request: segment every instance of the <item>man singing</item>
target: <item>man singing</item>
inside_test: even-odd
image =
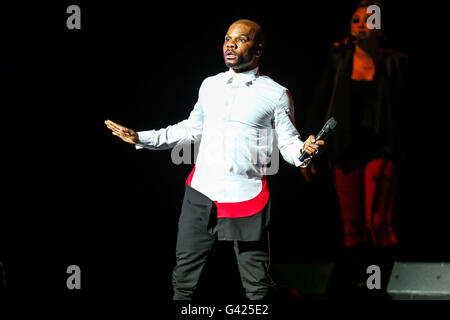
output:
[[[248,20],[238,20],[230,26],[224,39],[223,52],[225,63],[229,70],[207,78],[203,82],[199,90],[198,100],[187,119],[164,129],[137,132],[108,120],[104,122],[112,133],[128,143],[136,145],[136,148],[165,149],[201,140],[195,166],[186,181],[186,188],[179,221],[176,249],[176,263],[172,276],[175,300],[191,300],[205,264],[216,240],[234,241],[234,247],[242,283],[249,300],[260,300],[266,297],[273,284],[268,273],[269,258],[268,249],[268,230],[270,218],[270,199],[265,177],[272,153],[272,131],[281,154],[287,162],[296,166],[306,166],[310,160],[298,161],[302,151],[312,155],[324,144],[323,140],[316,141],[313,135],[303,143],[294,125],[294,107],[288,90],[260,72],[258,66],[264,45],[263,29],[255,22]]]

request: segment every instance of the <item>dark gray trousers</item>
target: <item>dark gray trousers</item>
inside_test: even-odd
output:
[[[187,185],[178,225],[178,231],[176,249],[176,264],[173,271],[172,279],[174,291],[173,300],[191,300],[209,255],[217,239],[217,210],[215,205],[209,198]],[[268,272],[269,260],[269,248],[268,235],[257,241],[234,241],[234,249],[242,283],[248,299],[253,300],[260,300],[265,298],[273,284]]]

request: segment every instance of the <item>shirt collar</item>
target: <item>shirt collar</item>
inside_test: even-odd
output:
[[[251,85],[254,80],[258,77],[259,73],[259,67],[257,66],[256,68],[246,71],[238,73],[236,73],[230,68],[226,73],[226,83],[233,86],[241,86],[245,85],[247,86]]]

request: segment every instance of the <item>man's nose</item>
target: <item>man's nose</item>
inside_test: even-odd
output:
[[[228,48],[232,48],[236,49],[237,47],[235,42],[233,41],[229,41],[227,44],[227,50]]]

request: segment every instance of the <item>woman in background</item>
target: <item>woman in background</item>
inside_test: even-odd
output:
[[[343,229],[347,268],[352,274],[353,288],[365,288],[367,276],[366,267],[369,263],[364,257],[369,245],[375,248],[380,253],[379,258],[375,263],[381,267],[383,287],[385,287],[393,264],[392,250],[398,241],[392,227],[392,212],[397,186],[402,155],[399,117],[404,109],[408,62],[407,56],[380,46],[380,38],[383,32],[383,23],[379,29],[369,27],[367,19],[373,14],[367,10],[370,5],[377,5],[382,10],[381,1],[359,1],[350,21],[351,36],[340,43],[335,43],[312,106],[310,119],[316,119],[307,127],[317,131],[330,116],[335,117],[338,123],[336,132],[330,137],[326,154],[333,174],[335,186],[340,208],[340,213]],[[300,169],[307,182],[315,171],[312,165],[312,169]]]

